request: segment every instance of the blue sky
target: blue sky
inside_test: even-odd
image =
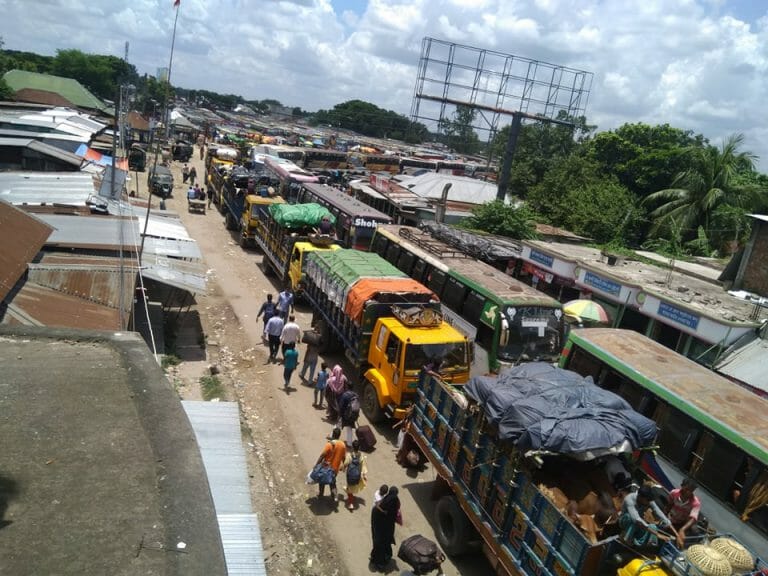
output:
[[[285,104],[309,110],[328,108],[350,99],[361,99],[406,115],[410,113],[422,39],[427,36],[451,42],[537,59],[592,72],[594,80],[587,110],[588,121],[604,131],[629,122],[663,123],[702,134],[717,145],[731,133],[744,132],[746,148],[762,157],[761,168],[768,172],[768,122],[762,113],[768,89],[768,3],[741,0],[351,0],[182,0],[176,44],[172,81],[179,86],[239,94],[250,99],[276,98]],[[171,0],[0,0],[3,23],[1,34],[7,48],[53,54],[57,48],[74,48],[89,52],[122,56],[126,40],[130,42],[130,61],[142,72],[153,74],[159,67],[167,66],[174,13]]]

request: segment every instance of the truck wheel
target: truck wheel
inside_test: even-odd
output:
[[[226,229],[231,231],[235,229],[235,223],[234,219],[231,214],[232,213],[227,212],[225,218],[225,225]]]
[[[473,539],[472,526],[453,495],[447,495],[438,500],[435,510],[436,518],[436,536],[439,543],[445,553],[450,556],[458,556],[467,552],[469,547],[469,542]]]
[[[370,382],[365,381],[362,398],[362,411],[370,422],[375,424],[381,422],[385,419],[385,414],[379,403],[378,395],[374,386]]]

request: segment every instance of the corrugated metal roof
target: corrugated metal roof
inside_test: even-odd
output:
[[[180,240],[146,237],[144,245],[144,253],[186,259],[202,259],[202,254],[196,242]]]
[[[0,198],[14,205],[29,204],[27,205],[58,204],[77,206],[84,206],[89,197],[96,194],[93,175],[79,172],[33,172],[12,171],[8,172],[0,172]]]
[[[14,92],[24,89],[33,89],[57,93],[78,107],[101,110],[107,109],[105,104],[74,79],[21,70],[10,70],[3,77],[8,85]]]
[[[51,261],[29,264],[28,280],[42,286],[92,302],[113,308],[122,308],[127,315],[131,310],[138,269],[137,261],[127,258],[123,266],[99,265],[99,258],[94,258],[90,264],[64,264],[62,260],[55,263]]]
[[[78,247],[108,249],[119,249],[122,244],[123,249],[129,250],[140,245],[140,232],[137,221],[133,218],[121,218],[101,215],[83,216],[48,214],[38,214],[39,218],[55,229],[49,238],[47,244],[65,247]]]
[[[202,261],[190,262],[153,254],[147,252],[147,246],[145,242],[145,250],[142,257],[142,272],[145,277],[188,291],[194,294],[206,294],[206,274]]]
[[[0,228],[3,233],[3,248],[0,252],[0,301],[5,298],[26,270],[29,262],[33,260],[53,231],[51,227],[36,217],[28,214],[4,201],[0,200]]]
[[[27,325],[36,325],[103,330],[125,329],[129,315],[125,315],[121,326],[119,310],[37,285],[27,281],[9,304],[3,323],[17,323]]]
[[[441,199],[444,186],[448,183],[453,184],[448,193],[448,201],[472,204],[482,204],[496,199],[497,189],[497,184],[466,177],[431,172],[417,176],[400,178],[400,184],[422,197],[433,199]]]
[[[238,404],[231,402],[210,402],[181,401],[195,434],[207,474],[212,497],[217,515],[228,574],[267,575],[257,515],[253,513],[250,497],[250,481],[241,436]]]
[[[754,340],[726,355],[715,367],[716,371],[735,379],[768,394],[768,372],[765,368],[765,362],[768,357],[768,342],[758,336]]]
[[[24,88],[14,92],[14,98],[19,101],[24,102],[28,102],[53,106],[74,106],[74,104],[64,97],[57,93],[51,91],[28,88]]]
[[[0,137],[0,146],[28,148],[41,154],[55,158],[79,167],[81,163],[81,158],[57,146],[51,145],[31,138],[11,137]]]

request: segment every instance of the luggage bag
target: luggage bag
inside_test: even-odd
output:
[[[377,440],[373,431],[369,425],[361,425],[356,430],[356,436],[359,442],[360,449],[364,451],[369,452],[373,450],[376,444]]]

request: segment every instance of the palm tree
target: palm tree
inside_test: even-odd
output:
[[[695,236],[700,226],[708,235],[710,217],[715,209],[722,204],[746,208],[755,200],[754,196],[749,190],[737,185],[735,175],[754,170],[755,155],[747,151],[738,151],[744,140],[743,134],[733,134],[724,141],[721,149],[711,146],[701,149],[694,149],[695,157],[691,167],[687,170],[677,175],[670,188],[652,193],[643,200],[643,204],[659,205],[649,214],[654,219],[649,234],[656,236],[669,231],[672,223],[680,227],[684,237]]]

